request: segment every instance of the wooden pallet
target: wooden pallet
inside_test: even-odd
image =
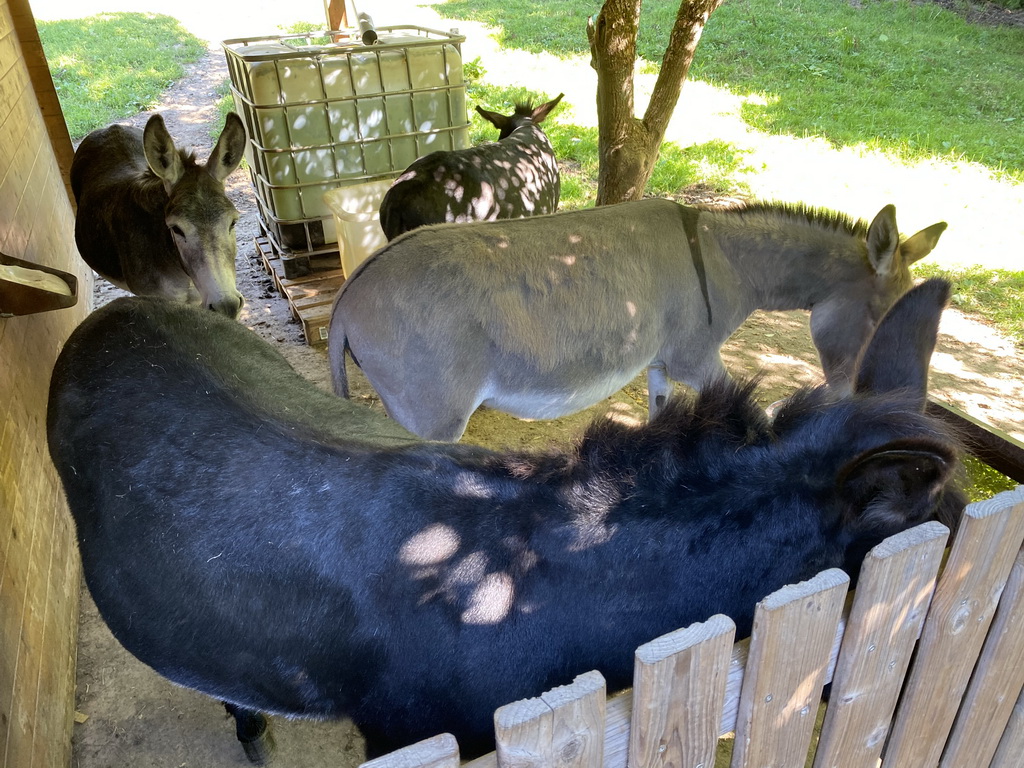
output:
[[[254,240],[265,269],[272,278],[277,290],[287,301],[293,317],[301,323],[306,341],[311,346],[323,346],[327,341],[330,312],[336,293],[345,279],[338,254],[313,257],[313,268],[309,275],[290,278],[285,276],[284,263],[265,236],[257,236]]]

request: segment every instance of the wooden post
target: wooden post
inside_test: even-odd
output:
[[[918,647],[916,659],[897,710],[889,742],[882,757],[884,768],[923,768],[937,765],[995,612],[999,598],[1024,537],[1024,486],[968,506],[964,513],[946,565],[937,585]]]
[[[634,676],[633,709],[628,765],[632,768],[659,768],[669,766],[713,766],[719,735],[718,730],[725,699],[725,684],[728,677],[735,631],[734,621],[723,615],[715,615],[708,620],[660,637],[637,649]]]
[[[977,458],[1018,483],[1024,483],[1024,443],[1004,432],[988,425],[960,409],[948,404],[930,401],[926,404],[928,413],[952,425],[961,436],[968,451]]]
[[[1024,692],[1022,692],[1013,708],[1006,728],[1003,733],[996,753],[989,768],[1020,768],[1022,755],[1024,755]]]
[[[1014,704],[1024,687],[1024,549],[1018,554],[1002,595],[997,612],[956,721],[940,767],[949,768],[987,765],[999,746],[1000,737],[1010,717]]]
[[[604,678],[596,670],[579,676],[569,685],[553,689],[540,697],[515,702],[499,709],[494,713],[498,768],[601,768],[604,762],[606,688]]]
[[[441,734],[364,763],[359,768],[459,768],[459,750],[455,738],[450,734]]]
[[[349,28],[347,0],[324,0],[325,12],[329,28],[329,30],[343,30]]]
[[[10,0],[8,3],[23,56],[42,115],[52,149],[62,176],[72,211],[77,207],[70,185],[70,169],[74,154],[74,149],[41,42],[32,12],[27,0]]]
[[[863,562],[832,685],[832,690],[815,757],[814,768],[875,768],[885,742],[901,688],[928,609],[949,531],[941,523],[929,522],[891,537],[874,548]]]
[[[822,572],[808,581],[784,587],[764,599],[757,606],[751,635],[748,661],[743,681],[732,762],[733,768],[750,768],[754,766],[804,766],[812,735],[822,690],[850,579],[843,571],[834,568]]]

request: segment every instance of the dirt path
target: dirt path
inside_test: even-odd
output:
[[[246,766],[231,725],[220,705],[206,697],[171,685],[126,653],[109,633],[84,592],[80,634],[77,709],[88,719],[75,726],[73,765],[77,768],[129,768]],[[1020,356],[1009,343],[983,325],[950,310],[943,321],[939,350],[933,362],[933,394],[1024,440],[1024,389]],[[279,349],[302,375],[329,390],[326,355],[305,345],[300,328],[260,264],[253,240],[259,231],[252,188],[244,171],[237,171],[229,181],[229,194],[242,215],[239,225],[238,283],[247,301],[239,321]],[[816,355],[808,335],[806,313],[781,313],[751,317],[723,350],[728,368],[739,374],[765,371],[762,401],[766,404],[790,393],[795,386],[818,381]],[[644,381],[640,378],[612,398],[580,414],[550,422],[523,422],[496,412],[481,411],[472,420],[465,440],[493,446],[543,446],[570,442],[594,416],[611,411],[625,417],[643,418],[646,408]],[[211,129],[220,130],[215,106],[217,89],[227,76],[223,55],[216,48],[167,94],[159,108],[178,146],[193,147],[204,161],[212,146]],[[279,748],[276,768],[350,768],[363,760],[360,735],[346,723],[315,723],[277,720],[275,726]],[[379,402],[363,378],[356,372],[352,382],[355,397],[379,409]],[[98,279],[94,299],[97,307],[123,293]],[[142,127],[149,116],[147,112],[124,122]]]

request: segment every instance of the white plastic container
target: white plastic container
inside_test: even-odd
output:
[[[470,145],[460,46],[464,36],[414,26],[378,27],[378,43],[365,47],[354,32],[315,33],[336,39],[353,34],[336,43],[314,46],[309,35],[224,40],[236,109],[245,123],[248,137],[246,155],[262,215],[276,246],[291,250],[311,250],[325,245],[335,222],[323,194],[337,187],[401,172],[419,157],[436,150],[462,149]],[[316,243],[308,236],[314,230]]]
[[[341,186],[324,193],[324,202],[333,212],[343,271],[346,277],[372,253],[387,243],[379,222],[379,210],[381,201],[396,177],[388,177],[366,182]]]

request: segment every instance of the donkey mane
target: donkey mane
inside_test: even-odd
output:
[[[606,417],[592,422],[571,452],[561,453],[502,452],[485,455],[482,463],[497,473],[540,484],[570,483],[575,486],[574,495],[620,501],[637,493],[637,513],[647,505],[639,498],[660,499],[681,483],[715,477],[729,471],[730,463],[722,460],[745,449],[771,445],[790,432],[809,428],[823,439],[818,442],[797,439],[792,445],[796,449],[853,451],[851,445],[834,443],[829,436],[850,434],[849,422],[856,421],[866,449],[872,448],[872,436],[880,426],[879,439],[893,431],[920,434],[940,443],[959,445],[955,432],[922,414],[900,390],[870,397],[870,405],[861,398],[842,399],[826,387],[807,386],[794,393],[771,421],[754,397],[760,383],[760,377],[739,381],[724,376],[698,393],[675,393],[653,421],[637,425]],[[941,522],[954,527],[956,518],[944,518]],[[473,446],[457,446],[470,452],[480,450]]]
[[[504,453],[493,456],[501,469],[518,478],[549,482],[559,478],[577,480],[605,477],[623,479],[630,485],[633,478],[642,473],[647,476],[662,474],[664,482],[670,482],[677,475],[681,461],[693,461],[699,445],[708,441],[735,449],[768,441],[775,435],[768,417],[752,397],[759,383],[757,378],[742,382],[723,378],[698,393],[679,393],[673,396],[653,421],[641,424],[631,424],[608,417],[597,419],[589,425],[573,451],[566,453]],[[807,396],[807,407],[813,409],[822,406],[823,394]]]
[[[518,102],[515,104],[514,115],[518,117],[530,117],[535,109],[535,105],[531,102]]]
[[[705,207],[704,210],[712,211],[721,210],[741,216],[755,216],[782,217],[802,223],[835,231],[841,231],[851,236],[862,238],[867,236],[869,223],[862,219],[856,219],[847,214],[820,207],[812,206],[802,203],[795,203],[771,201],[753,201],[726,208]]]

